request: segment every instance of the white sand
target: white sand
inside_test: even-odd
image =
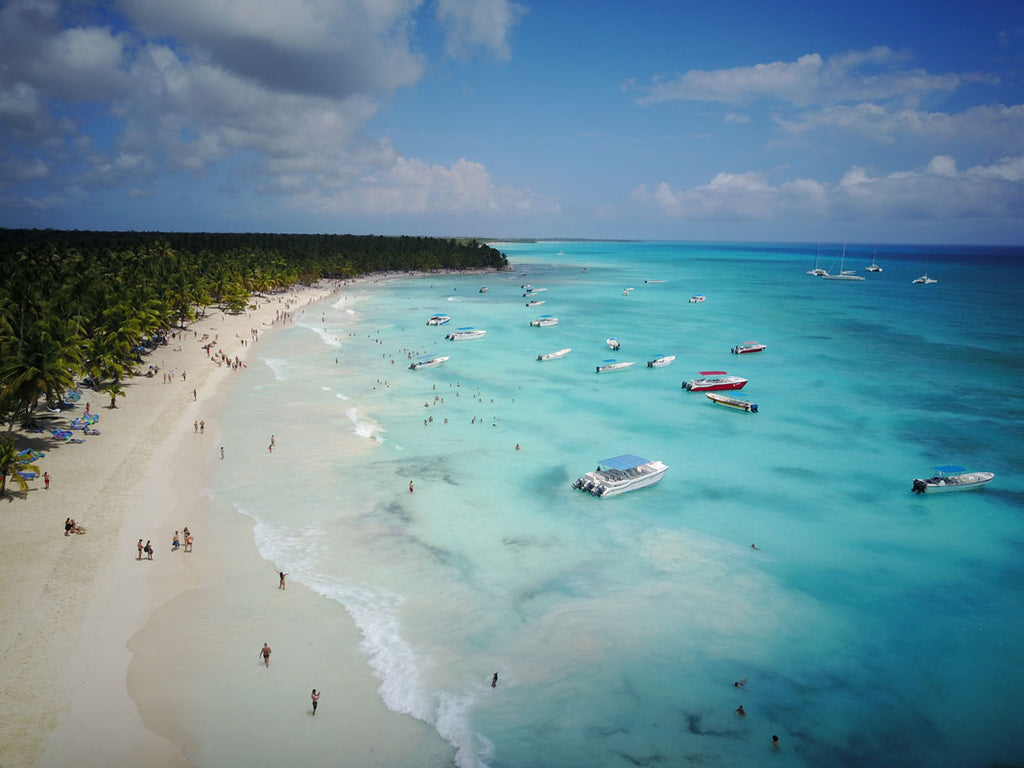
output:
[[[217,388],[227,377],[247,375],[212,363],[201,345],[203,334],[218,338],[217,350],[245,359],[252,327],[266,334],[282,304],[275,297],[246,315],[228,316],[213,310],[185,333],[178,352],[174,340],[145,359],[177,374],[172,379],[133,377],[114,410],[102,394],[85,391],[79,408],[62,418],[65,424],[90,402],[102,434],[79,444],[54,445],[48,434],[21,436],[19,443],[48,453],[38,464],[52,475],[49,491],[37,479],[28,493],[0,501],[0,641],[4,668],[0,692],[0,765],[85,766],[269,765],[292,762],[304,765],[451,765],[452,751],[428,726],[385,709],[376,694],[377,685],[358,646],[359,634],[341,607],[293,583],[279,591],[272,565],[258,557],[248,523],[239,516],[212,514],[202,494],[204,471],[220,460],[217,430]],[[323,287],[297,290],[283,296],[294,312],[329,291]],[[171,534],[187,525],[195,536],[194,552],[171,552]],[[136,561],[138,537],[153,540],[154,560]],[[63,522],[69,515],[88,530],[84,535],[63,536]],[[312,718],[309,695],[313,686],[324,690],[317,716]],[[264,640],[274,648],[269,669],[257,660]],[[205,419],[206,434],[195,434],[193,422]],[[231,446],[225,446],[225,463],[232,460]]]

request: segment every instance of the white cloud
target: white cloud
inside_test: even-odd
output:
[[[508,39],[512,28],[523,13],[522,7],[506,0],[437,0],[437,15],[446,32],[446,49],[449,54],[456,57],[466,57],[476,48],[488,49],[498,60],[508,60],[511,56]]]
[[[874,142],[889,143],[901,138],[949,143],[954,142],[967,142],[977,146],[992,147],[1002,151],[1024,151],[1024,105],[1007,106],[999,104],[973,107],[959,113],[927,112],[905,109],[891,110],[877,104],[861,103],[850,106],[836,105],[815,113],[807,113],[792,121],[780,119],[776,121],[787,134],[802,136],[821,129],[838,130],[864,137]]]
[[[964,77],[956,74],[935,75],[919,69],[900,69],[903,57],[884,46],[825,59],[818,53],[807,54],[787,63],[781,61],[717,70],[693,70],[665,80],[655,80],[638,100],[641,105],[681,100],[743,104],[765,99],[801,106],[890,99],[895,97],[916,99],[922,94],[933,91],[952,91],[964,83]]]
[[[734,174],[720,173],[709,184],[685,189],[674,189],[666,182],[659,183],[652,192],[642,185],[632,193],[633,200],[643,206],[655,208],[667,217],[683,219],[728,219],[805,221],[819,219],[889,220],[898,219],[932,220],[995,219],[1019,220],[1024,210],[1024,156],[1007,157],[991,165],[979,165],[960,172],[953,157],[938,155],[922,168],[875,175],[862,167],[853,167],[836,183],[830,184],[808,179],[796,179],[775,184],[759,173]]]

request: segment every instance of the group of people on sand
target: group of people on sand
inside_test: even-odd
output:
[[[77,524],[75,520],[69,517],[65,520],[65,536],[69,536],[71,534],[83,534],[86,532],[85,528]]]
[[[175,530],[172,542],[172,552],[178,551],[181,547],[183,539],[184,542],[184,552],[192,552],[193,536],[186,525],[183,530],[183,535],[179,536],[179,531]]]

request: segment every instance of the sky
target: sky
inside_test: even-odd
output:
[[[154,231],[301,232],[491,237],[1024,245],[1024,2],[1020,0],[843,1],[763,0],[518,0],[0,0],[0,227]]]

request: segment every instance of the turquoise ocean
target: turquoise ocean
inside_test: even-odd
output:
[[[234,378],[220,432],[233,460],[213,477],[214,513],[248,516],[262,557],[352,615],[386,706],[427,722],[455,747],[459,767],[704,766],[977,766],[1022,764],[1024,716],[1014,694],[1024,689],[1024,314],[1024,259],[1018,249],[847,245],[845,267],[867,278],[862,282],[825,281],[805,274],[815,263],[837,272],[842,244],[812,245],[642,242],[497,243],[513,269],[493,274],[410,276],[348,286],[256,344],[245,376]],[[601,460],[624,452],[662,460],[671,467],[660,484],[605,500],[572,490],[570,483]],[[995,472],[995,481],[980,491],[923,497],[911,494],[911,481],[946,463]],[[740,395],[759,404],[757,415],[722,409],[680,384],[709,368],[749,378]],[[451,356],[441,367],[410,371],[410,360],[427,353]],[[487,330],[480,340],[447,341],[444,334],[464,325]],[[596,374],[595,366],[610,357],[637,364],[618,373]],[[768,345],[759,354],[733,355],[730,348],[748,340]],[[677,355],[668,368],[647,368],[655,355]],[[563,359],[539,363],[537,354],[572,348]],[[558,317],[554,327],[529,326],[542,313]],[[449,326],[427,326],[434,313],[451,314]],[[528,308],[527,283],[546,304]],[[911,284],[926,270],[937,284]],[[612,335],[622,342],[613,354],[604,341]],[[865,273],[874,253],[882,273]]]

